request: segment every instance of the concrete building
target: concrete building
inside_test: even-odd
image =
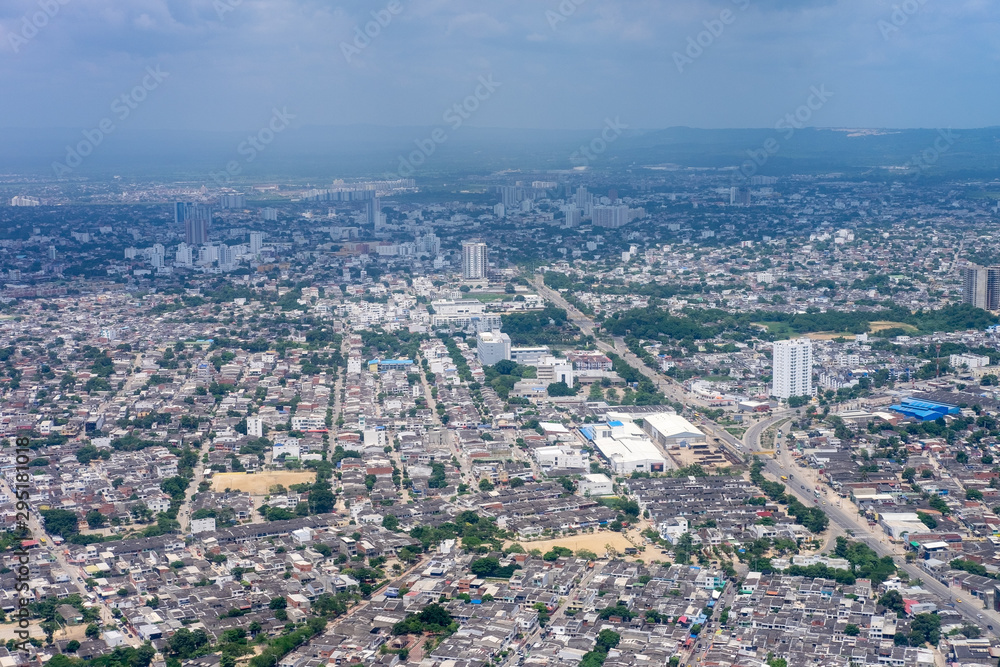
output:
[[[544,469],[585,469],[588,464],[588,456],[580,450],[564,445],[554,445],[534,449],[534,455],[540,467]]]
[[[1000,310],[1000,267],[989,267],[971,266],[962,269],[963,287],[962,299],[964,303],[988,310]]]
[[[511,348],[511,360],[520,365],[529,365],[533,366],[542,362],[546,357],[550,356],[551,352],[547,346],[540,346],[536,347]]]
[[[595,447],[606,460],[616,474],[629,474],[633,472],[664,472],[667,468],[667,462],[654,444],[635,423],[615,420],[602,424],[591,425],[581,428],[581,432]]]
[[[584,474],[578,483],[578,490],[581,495],[589,497],[605,496],[613,494],[613,483],[611,479],[603,474]]]
[[[689,421],[680,415],[665,413],[659,413],[650,415],[643,415],[644,424],[653,441],[664,447],[688,446],[692,444],[706,442],[706,435]]]
[[[464,280],[471,280],[486,279],[488,270],[488,251],[485,243],[477,242],[464,242],[462,245],[462,275]]]
[[[772,395],[781,399],[786,399],[792,396],[813,396],[812,367],[813,363],[812,352],[812,345],[809,339],[798,339],[782,341],[776,341],[773,346],[773,362]]]
[[[483,366],[491,366],[503,360],[511,360],[511,339],[507,334],[496,332],[482,332],[477,334],[477,355],[480,362]]]

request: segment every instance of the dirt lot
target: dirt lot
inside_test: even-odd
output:
[[[554,546],[561,546],[572,550],[587,549],[595,553],[602,558],[606,550],[606,545],[610,544],[621,554],[627,549],[635,546],[620,533],[608,531],[589,534],[583,534],[551,540],[523,541],[518,543],[526,550],[539,549],[544,552],[551,550]],[[639,558],[643,555],[640,551]]]
[[[227,488],[246,492],[255,495],[267,495],[271,487],[279,484],[288,487],[295,484],[315,482],[315,472],[279,471],[252,474],[242,473],[216,473],[212,479],[212,491],[223,491]]]
[[[56,631],[53,638],[57,640],[61,639],[70,640],[75,639],[82,642],[86,640],[86,624],[79,624],[66,627]],[[5,623],[0,625],[0,642],[4,643],[10,639],[21,640],[15,633],[21,628],[15,623]],[[30,636],[35,638],[44,639],[45,633],[40,627],[40,622],[32,622],[28,629]]]

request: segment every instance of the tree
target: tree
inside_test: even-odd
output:
[[[602,629],[597,637],[596,644],[596,649],[608,653],[611,649],[617,647],[621,640],[621,638],[619,634],[609,629]]]
[[[857,625],[853,624],[848,624],[845,628],[844,633],[848,636],[854,637],[860,635],[860,629]]]
[[[493,491],[495,487],[493,483],[487,478],[480,479],[479,486],[480,491],[486,492]]]
[[[273,610],[284,609],[287,607],[287,600],[283,597],[275,597],[270,600],[269,605],[269,609]]]
[[[65,649],[69,652],[76,652],[80,647],[80,642],[77,640],[72,640],[67,643]]]
[[[382,526],[388,530],[393,531],[397,530],[399,526],[399,519],[394,515],[390,514],[386,514],[383,519]]]
[[[915,616],[911,622],[911,631],[909,637],[909,642],[911,646],[920,646],[926,643],[936,646],[940,640],[940,633],[941,619],[936,614],[924,613]]]
[[[478,559],[472,562],[470,566],[470,571],[480,577],[490,577],[500,566],[499,559],[492,557],[487,557]]]
[[[90,510],[86,516],[86,521],[91,529],[96,529],[105,525],[106,519],[103,514],[96,510]]]
[[[87,625],[85,632],[85,636],[90,639],[95,639],[99,637],[101,633],[100,627],[95,623],[91,623]]]
[[[892,590],[887,592],[878,600],[878,604],[889,610],[896,612],[899,615],[905,613],[905,604],[901,595],[898,591]]]
[[[576,388],[569,387],[566,382],[561,381],[559,382],[549,384],[547,388],[548,395],[551,397],[562,397],[575,396],[577,392]]]
[[[41,510],[44,521],[45,529],[49,534],[56,535],[67,538],[79,532],[79,523],[77,515],[71,511],[59,509]]]
[[[509,486],[512,488],[518,488],[523,487],[525,484],[524,478],[516,477],[509,480]]]
[[[975,489],[967,489],[965,496],[967,500],[982,501],[984,496],[981,490]]]

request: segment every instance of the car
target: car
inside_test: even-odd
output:
[[[804,485],[800,485],[800,489],[805,489],[805,486]]]
[[[984,618],[983,617],[983,615],[981,614],[977,614],[977,618],[980,619]]]
[[[987,626],[988,630],[993,630],[993,626],[988,624]]]
[[[957,598],[956,601],[957,603],[961,603],[963,602],[961,598]]]

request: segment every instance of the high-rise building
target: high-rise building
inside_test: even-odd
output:
[[[381,202],[379,198],[373,195],[371,198],[366,201],[366,213],[367,223],[377,229],[381,228]]]
[[[592,218],[594,226],[615,229],[625,226],[631,220],[629,212],[629,207],[624,205],[618,205],[616,206],[594,206],[592,209]]]
[[[750,206],[751,202],[751,192],[749,188],[734,187],[730,187],[730,205],[735,206]]]
[[[570,204],[562,207],[562,210],[565,215],[565,222],[564,226],[567,228],[575,228],[580,226],[581,222],[581,210],[574,205]]]
[[[525,188],[518,186],[498,186],[498,190],[501,198],[501,202],[507,210],[512,210],[517,208],[521,201],[527,197]]]
[[[262,232],[250,232],[250,254],[257,257],[261,252],[263,245],[263,238],[264,236]]]
[[[277,221],[277,209],[269,207],[262,209],[262,219],[266,221]]]
[[[10,205],[14,207],[35,207],[40,206],[40,201],[37,197],[27,196],[15,196],[10,201]]]
[[[176,202],[174,210],[176,224],[185,223],[185,242],[190,245],[199,245],[207,243],[212,220],[212,211],[211,206],[181,202]]]
[[[192,247],[185,243],[182,243],[178,245],[175,257],[175,263],[180,266],[189,267],[193,266],[194,256]]]
[[[462,274],[464,279],[471,280],[486,278],[488,267],[488,253],[486,244],[479,242],[464,242],[462,248],[463,252],[462,257]]]
[[[963,302],[987,310],[1000,310],[1000,266],[988,267],[970,266],[962,270],[963,284],[963,291],[962,298]]]
[[[811,341],[805,338],[790,340],[776,341],[773,346],[773,352],[772,395],[778,398],[786,399],[792,396],[813,396],[812,369],[813,363]]]
[[[223,209],[244,209],[246,206],[246,199],[245,195],[239,194],[228,194],[224,195],[221,195],[219,199],[219,206]]]

